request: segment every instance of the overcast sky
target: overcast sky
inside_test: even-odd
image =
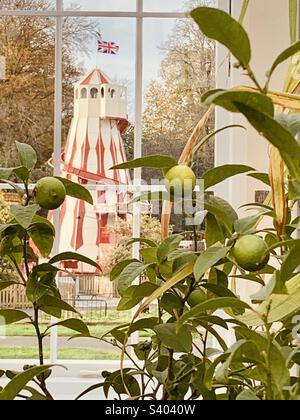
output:
[[[122,19],[108,18],[99,18],[95,19],[101,30],[103,39],[107,41],[112,41],[117,43],[121,47],[117,56],[101,54],[97,52],[97,39],[87,45],[87,49],[91,50],[93,54],[79,57],[77,58],[84,66],[88,70],[94,67],[99,67],[112,79],[120,81],[126,81],[129,89],[130,104],[130,115],[133,116],[132,101],[134,93],[135,65],[135,19],[121,18]],[[165,53],[161,50],[171,35],[176,21],[173,19],[145,19],[144,24],[144,90],[147,87],[150,81],[158,77],[160,65]],[[75,5],[79,5],[82,10],[102,10],[131,11],[135,11],[135,0],[64,0],[65,8],[74,9]],[[145,11],[183,11],[186,0],[144,0],[144,7]]]

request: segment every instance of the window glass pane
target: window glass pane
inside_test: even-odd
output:
[[[55,19],[48,19],[37,17],[0,17],[0,54],[2,66],[2,80],[0,80],[0,167],[14,167],[19,166],[15,145],[15,141],[23,141],[30,144],[36,149],[38,156],[38,163],[33,175],[33,182],[42,174],[52,173],[47,163],[53,152],[54,89]]]
[[[210,5],[214,5],[215,0],[162,0],[164,1],[158,0],[144,0],[144,11],[149,12],[185,12],[190,10],[194,7],[205,4]]]
[[[151,155],[155,154],[168,155],[178,159],[190,135],[206,109],[201,104],[201,96],[205,91],[214,87],[214,43],[206,40],[191,19],[146,19],[144,25],[144,65],[144,104],[143,127],[143,155]],[[214,166],[214,145],[212,140],[203,150],[196,162],[195,169],[199,179],[204,172]],[[160,171],[150,170],[143,170],[143,178],[149,183],[153,183],[154,179],[162,178]],[[207,129],[213,128],[213,119]],[[178,225],[178,229],[184,228]]]
[[[116,307],[118,302],[115,284],[109,281],[108,273],[114,263],[130,256],[131,251],[122,245],[122,240],[132,236],[131,214],[123,211],[124,204],[130,199],[116,191],[113,184],[121,184],[125,186],[130,183],[130,175],[125,171],[111,171],[111,167],[132,157],[134,132],[132,125],[134,118],[135,43],[135,19],[87,18],[69,18],[64,25],[64,49],[68,51],[68,38],[71,30],[77,47],[71,63],[64,58],[64,75],[71,64],[75,68],[72,79],[73,85],[64,83],[64,102],[69,105],[69,118],[64,125],[64,147],[62,175],[90,187],[94,200],[94,206],[81,204],[76,200],[67,198],[62,210],[61,223],[60,251],[76,251],[98,262],[103,268],[103,274],[86,265],[78,265],[68,268],[76,274],[76,283],[69,277],[61,276],[59,283],[69,290],[69,300],[83,316],[90,326],[92,334],[99,337],[117,325],[129,321],[130,313],[118,313]],[[119,359],[119,350],[110,345],[91,340],[77,339],[68,344],[66,336],[71,332],[59,329],[59,358],[67,358],[66,355],[79,359]]]
[[[0,167],[20,167],[15,145],[15,141],[30,143],[36,150],[38,155],[38,163],[33,175],[32,181],[45,174],[53,172],[47,162],[53,152],[54,53],[54,30],[55,20],[35,17],[0,17],[0,55],[2,66],[0,85]],[[0,320],[0,358],[19,359],[38,359],[38,353],[34,328],[25,320],[2,329]],[[0,292],[0,309],[14,309],[23,310],[32,316],[32,307],[26,296],[25,288],[19,284],[10,287]],[[20,204],[19,196],[5,184],[0,190],[0,223],[9,222],[9,206],[13,204]],[[12,268],[5,259],[0,258],[0,272],[13,272]],[[46,329],[50,321],[50,316],[42,316],[41,325],[42,330]],[[45,356],[49,358],[49,340],[45,340]],[[18,274],[13,274],[18,282]],[[11,4],[16,2],[5,2]]]
[[[80,10],[93,11],[91,10],[98,11],[136,11],[136,0],[78,0],[64,0],[64,9],[75,10],[79,8]]]
[[[2,10],[1,9],[8,10],[46,10],[48,9],[53,10],[55,7],[55,1],[53,0],[0,0],[0,12]]]

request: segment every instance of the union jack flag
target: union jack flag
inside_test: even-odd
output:
[[[98,43],[98,52],[105,54],[109,54],[116,55],[119,51],[120,47],[114,42],[109,42],[101,40],[99,40]]]

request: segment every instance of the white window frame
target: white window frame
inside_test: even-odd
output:
[[[54,175],[60,175],[62,140],[62,104],[63,92],[62,88],[63,74],[62,49],[63,47],[63,18],[67,17],[118,18],[135,18],[136,22],[135,45],[135,123],[134,148],[134,158],[138,158],[142,156],[142,125],[143,103],[143,67],[144,19],[182,19],[187,17],[187,13],[167,12],[144,12],[144,0],[136,0],[136,10],[131,12],[111,11],[80,11],[64,10],[63,5],[63,0],[56,0],[56,6],[54,10],[0,10],[0,17],[9,16],[25,16],[32,17],[37,16],[55,18],[55,89],[54,112]],[[50,350],[50,357],[51,363],[57,363],[58,359],[58,332],[57,327],[51,329]],[[140,237],[140,212],[139,203],[135,204],[133,220],[133,237]],[[53,249],[54,254],[59,252],[59,209],[54,214],[54,225],[57,233]],[[133,184],[137,193],[141,185],[141,169],[135,169],[134,174]],[[139,243],[133,244],[133,258],[139,258]]]

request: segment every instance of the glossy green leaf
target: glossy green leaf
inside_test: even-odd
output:
[[[274,146],[278,149],[283,159],[289,170],[291,176],[296,179],[300,179],[300,147],[294,137],[288,131],[272,118],[267,115],[260,112],[253,108],[241,103],[234,103],[237,107],[246,117],[252,126]]]
[[[216,358],[208,367],[204,375],[204,379],[203,381],[205,386],[208,390],[212,390],[213,386],[213,381],[215,376],[215,372],[217,367],[222,361],[226,360],[227,356],[224,351],[224,353]]]
[[[33,303],[35,303],[38,301],[44,296],[49,293],[51,289],[48,285],[43,283],[44,282],[39,281],[39,279],[33,272],[29,277],[27,282],[26,289],[26,295],[29,300]]]
[[[38,215],[34,215],[31,225],[31,226],[40,225],[46,225],[52,230],[53,234],[54,236],[55,234],[55,229],[53,225],[49,220],[44,217]]]
[[[202,315],[204,316],[200,316],[196,319],[202,322],[216,326],[219,326],[226,330],[229,330],[229,328],[225,320],[217,316],[216,316]]]
[[[271,77],[278,66],[283,63],[290,58],[296,54],[300,51],[300,41],[298,41],[294,43],[280,54],[276,59],[273,64],[269,72],[268,73],[268,77],[271,78]]]
[[[57,255],[50,259],[48,263],[53,264],[63,261],[67,261],[67,260],[83,262],[96,268],[101,271],[101,268],[96,262],[85,256],[74,252],[66,252]]]
[[[164,346],[170,348],[176,352],[183,353],[190,353],[192,350],[192,336],[191,332],[189,328],[185,328],[179,331],[176,330],[176,324],[166,323],[168,324],[161,324],[155,327],[154,326],[154,330]]]
[[[0,317],[4,319],[5,325],[13,324],[13,323],[26,319],[30,319],[29,315],[28,314],[24,312],[19,310],[5,309],[0,309]]]
[[[0,273],[0,291],[4,290],[9,287],[15,284],[20,284],[17,279],[16,273],[14,272],[9,273],[3,272],[4,273]]]
[[[76,309],[62,300],[53,296],[46,295],[41,298],[38,302],[38,306],[43,310],[43,307],[50,307],[55,308],[66,311],[71,312],[77,313]]]
[[[135,238],[131,239],[126,242],[128,244],[126,245],[131,245],[135,243],[145,244],[150,247],[156,247],[157,245],[154,241],[149,239],[143,238]]]
[[[260,374],[262,379],[267,386],[269,382],[271,380],[275,395],[279,395],[282,391],[283,387],[289,384],[290,375],[287,367],[287,363],[281,351],[274,342],[269,343],[267,337],[263,334],[253,331],[247,328],[241,327],[237,327],[236,330],[239,334],[248,341],[253,342],[262,355],[262,352],[269,355],[269,363],[270,369],[269,373],[271,376],[271,379],[269,376],[265,369],[259,367]]]
[[[101,388],[104,386],[104,383],[100,383],[98,384],[92,385],[90,386],[84,391],[78,395],[75,399],[75,401],[77,401],[81,399],[83,397],[91,393],[92,392]]]
[[[183,301],[176,295],[172,293],[166,293],[162,296],[160,304],[162,308],[171,315],[174,316],[176,311],[179,314],[181,310],[182,312],[183,306]]]
[[[294,136],[296,136],[300,131],[300,117],[299,113],[277,113],[275,116],[276,121],[285,128]],[[299,43],[300,45],[300,40]]]
[[[37,376],[51,369],[55,365],[45,365],[31,368],[15,376],[4,388],[0,393],[0,400],[7,401],[14,400],[23,389],[24,389],[28,382],[29,382]]]
[[[252,173],[246,175],[248,176],[255,179],[260,181],[269,186],[270,186],[270,182],[269,175],[267,173],[263,173],[256,172]]]
[[[90,192],[82,185],[73,182],[65,178],[59,177],[55,177],[58,179],[63,183],[66,189],[66,192],[68,196],[82,200],[92,205],[93,205],[93,198]]]
[[[141,248],[140,250],[140,254],[145,264],[156,264],[158,263],[157,256],[157,247],[151,247],[149,248]]]
[[[48,263],[43,263],[38,265],[37,265],[33,267],[32,272],[35,273],[40,274],[47,273],[51,272],[55,274],[56,273],[61,270],[59,269],[61,268],[52,265]]]
[[[164,283],[148,298],[143,303],[135,315],[136,318],[145,308],[146,308],[154,301],[164,294],[166,292],[183,280],[185,279],[193,273],[194,265],[194,261],[191,261],[182,267],[169,279]]]
[[[235,231],[239,234],[245,234],[250,232],[254,232],[256,230],[258,222],[262,217],[264,213],[264,212],[258,214],[241,219],[238,219],[234,224]]]
[[[2,291],[11,286],[16,284],[20,284],[16,281],[10,281],[0,280],[0,291]]]
[[[123,311],[131,309],[138,305],[144,298],[149,296],[159,287],[151,282],[146,282],[139,285],[135,285],[127,288],[123,293],[121,300],[120,300],[117,308],[119,311]]]
[[[229,383],[230,373],[230,367],[233,362],[235,357],[236,357],[236,354],[240,352],[240,350],[248,344],[246,340],[239,340],[231,346],[229,350],[226,352],[227,356],[228,356],[226,360],[220,367],[217,371],[215,377],[216,375],[216,380],[218,383],[227,384]]]
[[[134,262],[139,262],[139,260],[135,259],[131,259],[127,260],[121,261],[114,266],[110,272],[110,281],[116,281],[119,277],[120,275],[127,266]]]
[[[130,325],[129,329],[128,330],[128,334],[132,334],[137,331],[153,330],[156,325],[158,325],[160,319],[152,317],[150,318],[141,319]]]
[[[249,172],[255,170],[249,166],[243,165],[239,165],[231,164],[233,165],[227,164],[229,165],[223,165],[212,169],[207,172],[203,175],[204,185],[205,190],[206,190],[226,180],[227,179],[237,175]]]
[[[52,325],[48,328],[54,328],[52,327],[59,326],[64,327],[77,332],[87,337],[91,336],[90,335],[90,332],[88,326],[82,321],[78,319],[67,319],[69,320],[65,320]]]
[[[211,247],[213,245],[217,243],[221,243],[224,244],[225,242],[225,236],[222,228],[220,224],[216,218],[213,214],[208,213],[206,217],[205,239],[207,247]]]
[[[26,168],[30,171],[34,168],[37,162],[37,155],[34,149],[29,145],[25,143],[16,142],[16,146],[18,151],[19,158],[22,166]]]
[[[191,12],[191,16],[199,26],[202,32],[208,37],[219,42],[228,48],[230,52],[234,55],[241,65],[245,68],[248,66],[251,59],[251,49],[249,37],[239,22],[234,19],[227,13],[219,9],[206,7],[199,7]]]
[[[267,322],[270,324],[277,322],[291,315],[300,309],[300,273],[285,283],[287,294],[281,295],[271,295],[270,298],[265,301],[259,306],[255,309],[255,313],[247,313],[241,317],[237,317],[238,320],[249,326],[253,327],[262,326],[264,323],[261,316],[265,316],[268,311],[269,305],[270,307]]]
[[[28,230],[28,234],[40,252],[43,257],[46,258],[49,256],[52,250],[54,239],[54,237],[52,229],[46,224],[34,224],[32,227],[32,224]]]
[[[0,179],[4,181],[4,182],[12,175],[14,168],[0,168]]]
[[[206,311],[210,311],[215,312],[216,310],[228,308],[239,310],[251,309],[251,307],[246,303],[236,298],[226,297],[222,298],[218,298],[212,299],[195,306],[189,311],[182,315],[177,324],[177,328],[179,329],[189,320],[193,318],[197,318],[197,316],[206,312]]]
[[[120,275],[118,279],[118,292],[122,297],[124,293],[129,286],[131,286],[132,282],[138,278],[141,274],[145,272],[149,265],[148,264],[144,264],[140,262],[133,262],[128,265],[125,268]]]
[[[15,219],[24,229],[28,229],[28,228],[32,222],[34,217],[39,210],[40,210],[40,206],[35,204],[26,207],[19,205],[12,205],[10,211],[12,215]]]
[[[230,247],[210,247],[201,254],[198,258],[195,265],[194,270],[194,274],[197,281],[199,281],[206,272],[212,267],[218,263],[227,255],[230,249]]]
[[[176,160],[168,156],[154,155],[150,156],[146,156],[148,157],[139,158],[125,163],[123,163],[112,168],[110,169],[125,169],[146,168],[154,168],[167,169],[172,168],[172,167],[177,165],[178,163]]]
[[[117,394],[124,394],[128,395],[133,398],[138,396],[141,394],[140,387],[138,382],[133,375],[128,374],[124,368],[123,372],[119,371],[112,373],[107,379],[108,383],[113,389]],[[108,395],[105,396],[108,397]],[[105,386],[104,389],[105,391]]]
[[[280,273],[282,281],[285,282],[291,278],[294,272],[299,266],[300,245],[300,242],[297,241],[288,254],[285,258],[283,263],[281,267]]]
[[[252,390],[246,389],[239,394],[236,399],[238,401],[260,401],[260,400]]]
[[[163,262],[163,261],[167,260],[169,254],[177,249],[184,238],[182,235],[171,235],[165,240],[161,243],[157,250],[157,257],[159,262]]]
[[[228,297],[237,298],[237,297],[232,291],[225,287],[224,286],[207,283],[208,284],[203,284],[202,287],[210,292],[211,292],[218,297]]]
[[[240,112],[239,108],[236,105],[236,103],[240,103],[244,104],[249,107],[253,108],[260,112],[268,115],[273,118],[274,114],[274,106],[272,100],[267,96],[260,93],[255,92],[243,91],[237,91],[232,90],[228,91],[222,91],[208,97],[205,102],[207,105],[214,104],[219,106],[231,112],[238,113]]]
[[[234,228],[233,230],[234,222],[239,218],[236,212],[229,203],[221,198],[217,197],[211,197],[205,201],[204,205],[205,209],[210,213],[215,216],[219,223],[221,223],[226,229],[228,236],[232,235]]]
[[[21,167],[14,168],[14,172],[18,178],[19,178],[23,181],[28,181],[28,180],[30,176],[30,171],[24,166],[19,166]]]

